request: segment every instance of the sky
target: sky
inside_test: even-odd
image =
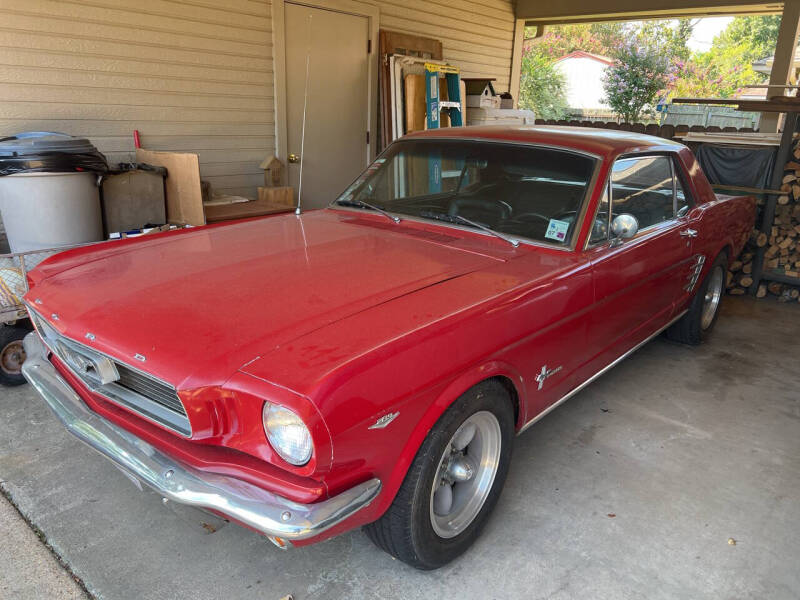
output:
[[[690,49],[694,51],[704,51],[710,49],[714,37],[722,31],[733,19],[733,17],[711,17],[699,19],[696,23],[691,37],[688,42]]]

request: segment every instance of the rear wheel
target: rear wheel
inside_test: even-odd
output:
[[[705,277],[692,301],[686,314],[677,322],[667,330],[667,337],[675,341],[696,346],[706,339],[711,332],[719,315],[719,310],[724,292],[727,267],[727,255],[723,252],[718,255]]]
[[[18,386],[26,382],[21,372],[21,368],[26,356],[22,343],[23,338],[29,333],[28,329],[18,326],[2,325],[0,328],[0,384],[7,386]]]
[[[508,471],[514,432],[513,410],[506,390],[497,381],[486,381],[466,392],[448,409],[428,434],[391,506],[379,520],[365,527],[366,533],[377,546],[404,562],[421,569],[435,569],[449,562],[467,550],[480,533],[498,499]]]

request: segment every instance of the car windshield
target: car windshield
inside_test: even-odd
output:
[[[527,145],[490,142],[434,139],[395,141],[335,202],[368,210],[380,209],[394,214],[449,222],[469,227],[468,220],[509,236],[563,246],[570,245],[577,219],[586,198],[595,165],[595,159],[574,152]]]

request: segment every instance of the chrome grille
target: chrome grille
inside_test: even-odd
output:
[[[169,409],[179,414],[186,416],[186,412],[175,390],[170,386],[152,378],[144,375],[133,370],[121,363],[115,361],[115,365],[119,374],[119,379],[116,383],[121,386],[147,397],[155,401]]]
[[[91,391],[117,404],[122,405],[143,416],[188,437],[192,434],[186,411],[174,387],[156,378],[142,372],[62,335],[33,311],[29,311],[38,332],[47,345]],[[118,376],[112,382],[109,378],[101,381],[96,367],[101,364],[111,367],[111,372]]]

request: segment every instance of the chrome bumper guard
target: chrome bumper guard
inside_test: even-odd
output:
[[[300,504],[241,480],[220,474],[206,473],[174,460],[143,440],[103,418],[88,408],[80,397],[60,375],[47,357],[48,351],[35,331],[24,338],[26,358],[22,368],[23,375],[45,400],[70,433],[102,454],[125,473],[172,501],[202,509],[217,511],[266,535],[290,541],[311,538],[334,526],[368,505],[380,493],[381,480],[371,479],[326,500],[311,504]]]

